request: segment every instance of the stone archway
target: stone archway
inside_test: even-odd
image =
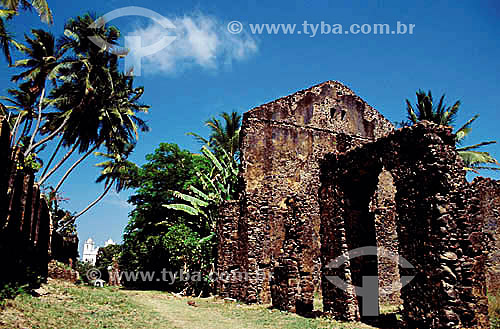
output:
[[[400,255],[415,267],[415,278],[400,291],[404,306],[403,319],[407,326],[414,328],[443,328],[462,327],[489,328],[484,270],[487,239],[483,236],[481,219],[477,218],[479,207],[478,199],[474,197],[474,191],[466,181],[462,163],[458,160],[451,129],[424,122],[415,126],[401,129],[386,137],[343,154],[327,156],[322,166],[320,197],[321,217],[322,262],[324,266],[341,255],[363,246],[376,246],[376,235],[374,231],[375,214],[369,212],[370,198],[377,187],[377,178],[384,167],[392,173],[396,190],[395,197],[396,223]],[[341,266],[323,269],[323,294],[324,310],[337,318],[347,320],[359,320],[363,314],[363,298],[352,286],[360,286],[361,278],[370,275],[377,269],[377,262],[370,256],[348,260]],[[348,285],[341,290],[331,282],[330,277],[338,277]]]

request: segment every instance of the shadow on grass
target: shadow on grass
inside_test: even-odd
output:
[[[397,319],[397,313],[387,313],[385,314],[380,314],[379,316],[375,317],[369,317],[363,318],[362,317],[361,322],[377,328],[381,328],[381,329],[385,328],[389,329],[403,328],[402,321]]]

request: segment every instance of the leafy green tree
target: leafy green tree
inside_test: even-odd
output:
[[[98,250],[95,267],[99,270],[101,274],[101,278],[105,281],[109,281],[108,267],[112,267],[115,259],[118,261],[122,250],[122,245],[116,244],[112,244],[105,247],[100,247]]]
[[[437,105],[434,104],[432,95],[430,90],[427,94],[420,89],[416,94],[417,100],[415,107],[411,105],[410,101],[406,99],[407,111],[407,123],[403,122],[402,125],[410,125],[425,120],[441,125],[450,126],[454,125],[460,106],[460,101],[456,101],[453,106],[447,106],[444,102],[445,95],[442,95]],[[492,165],[500,165],[498,161],[487,152],[476,150],[480,147],[495,143],[497,141],[488,141],[469,146],[462,147],[465,137],[471,132],[471,125],[480,115],[476,115],[455,132],[457,145],[457,152],[464,162],[464,170],[477,172],[478,169],[500,170],[500,168],[491,166]]]
[[[163,207],[162,204],[174,202],[176,198],[173,191],[180,191],[187,194],[191,186],[200,186],[201,182],[196,173],[202,168],[208,169],[210,165],[204,156],[180,149],[176,144],[161,143],[154,153],[146,156],[147,163],[140,167],[131,185],[136,189],[135,193],[129,198],[129,202],[135,206],[124,234],[123,252],[120,261],[121,268],[130,271],[155,271],[160,272],[164,268],[172,272],[185,271],[197,271],[210,267],[213,262],[213,255],[212,251],[213,241],[202,238],[210,235],[210,229],[203,218]],[[139,282],[126,283],[157,289],[171,289],[179,291],[186,288],[182,282],[172,285],[166,282],[155,282],[151,283]],[[200,287],[190,287],[194,289],[204,289]]]

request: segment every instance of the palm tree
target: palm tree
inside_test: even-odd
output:
[[[25,0],[1,0],[0,3],[4,7],[13,11],[18,12],[20,8],[30,10],[35,9],[38,13],[42,21],[48,24],[53,24],[53,16],[51,11],[46,0],[33,0],[29,1]]]
[[[423,90],[419,90],[416,94],[417,98],[416,108],[414,109],[408,99],[406,100],[408,120],[413,124],[425,120],[441,125],[449,126],[453,124],[460,106],[460,101],[455,102],[454,106],[448,107],[444,102],[445,94],[442,95],[437,106],[434,105],[431,91],[429,91],[427,95]]]
[[[73,221],[85,213],[103,199],[104,197],[109,191],[114,184],[117,193],[124,189],[129,188],[137,168],[135,164],[127,160],[127,158],[133,150],[133,146],[129,145],[122,155],[121,153],[107,154],[99,152],[94,153],[99,156],[109,159],[96,165],[101,168],[102,168],[100,176],[97,178],[96,183],[104,182],[104,190],[102,194],[85,208],[72,218]]]
[[[7,30],[6,26],[6,22],[11,19],[15,15],[17,11],[11,10],[0,9],[0,46],[5,57],[10,65],[12,61],[10,50],[11,46],[18,46],[17,42],[13,38],[12,34]]]
[[[39,131],[40,125],[42,121],[42,111],[47,104],[44,102],[46,90],[46,81],[50,76],[54,81],[52,73],[60,64],[60,60],[63,55],[65,50],[57,50],[55,46],[55,37],[50,33],[40,29],[34,29],[31,31],[33,38],[25,35],[26,44],[19,49],[27,56],[27,58],[16,61],[13,66],[19,68],[24,68],[25,71],[13,76],[11,80],[17,82],[24,79],[30,86],[29,90],[39,97],[38,104],[38,113],[35,127],[25,151],[25,158],[34,148],[34,140]],[[30,120],[33,120],[33,116],[30,116]],[[42,145],[37,142],[36,146]],[[55,81],[52,82],[55,86]]]
[[[460,106],[460,101],[456,101],[453,106],[447,106],[444,102],[445,94],[442,95],[437,106],[434,105],[431,90],[426,94],[422,89],[416,93],[417,101],[414,108],[408,99],[406,99],[408,121],[403,125],[410,125],[425,120],[438,124],[438,125],[453,126]],[[478,169],[500,170],[500,168],[489,166],[489,164],[500,165],[500,163],[487,152],[477,151],[477,149],[483,146],[496,143],[496,141],[488,141],[465,147],[458,147],[457,152],[464,162],[465,166],[464,169],[468,171],[473,171],[477,173]],[[455,133],[455,138],[458,145],[462,144],[465,138],[471,131],[471,125],[480,115],[476,115],[469,120],[460,128]]]
[[[18,146],[25,135],[29,131],[31,127],[30,125],[37,97],[32,91],[30,83],[24,83],[19,85],[18,89],[8,89],[9,97],[0,96],[0,99],[8,103],[3,105],[10,115],[12,120],[14,120],[11,131],[13,135],[11,139],[11,145]],[[18,135],[18,129],[24,123],[24,127],[19,137]]]
[[[239,157],[239,135],[241,123],[241,116],[236,112],[234,111],[231,113],[224,112],[220,115],[224,121],[224,123],[214,117],[208,119],[204,124],[209,127],[211,131],[209,138],[207,139],[195,133],[187,133],[193,136],[198,140],[212,149],[218,157],[220,156],[223,150],[232,157],[238,159]]]
[[[147,131],[148,128],[145,122],[136,115],[141,112],[146,112],[149,107],[137,102],[143,93],[143,87],[133,88],[133,77],[127,76],[121,73],[114,72],[112,75],[113,89],[109,98],[95,97],[96,101],[90,103],[92,107],[80,112],[73,110],[68,124],[71,125],[76,118],[80,119],[74,129],[79,129],[80,135],[76,137],[74,145],[80,145],[81,153],[86,153],[72,165],[61,178],[55,189],[57,191],[70,173],[74,170],[74,168],[99,147],[103,144],[106,145],[113,145],[114,148],[122,149],[128,144],[135,143],[138,137],[138,130]],[[90,140],[84,150],[82,147],[82,137]],[[62,137],[65,139],[66,129]]]
[[[457,152],[464,162],[465,166],[464,169],[470,171],[477,173],[479,169],[492,170],[500,170],[500,168],[494,167],[490,165],[492,164],[498,166],[500,166],[499,162],[487,152],[481,151],[477,151],[477,149],[483,146],[496,143],[496,141],[486,141],[474,145],[462,147],[457,147]],[[456,137],[456,141],[458,145],[462,145],[465,138],[472,130],[471,125],[480,115],[476,115],[468,121],[459,129],[455,133]]]
[[[61,132],[62,146],[71,148],[61,160],[39,180],[40,184],[47,180],[62,164],[76,150],[83,155],[69,168],[55,187],[56,192],[75,167],[102,145],[124,146],[133,143],[138,137],[138,130],[146,131],[148,128],[144,121],[137,117],[138,113],[147,112],[148,106],[141,104],[139,100],[143,93],[143,87],[133,88],[133,77],[118,72],[117,56],[106,51],[89,41],[88,37],[97,34],[109,44],[115,44],[120,32],[115,28],[106,25],[97,29],[88,28],[93,21],[89,14],[69,21],[66,25],[65,35],[59,43],[59,48],[68,49],[75,55],[64,60],[62,64],[57,68],[57,75],[62,83],[51,91],[50,98],[57,111],[49,115],[47,123],[43,128],[49,132],[64,124],[66,128]]]
[[[29,1],[25,0],[0,0],[0,5],[7,9],[0,9],[0,46],[9,64],[13,63],[10,52],[11,45],[20,50],[21,45],[14,40],[13,37],[6,27],[6,21],[11,20],[14,16],[18,14],[20,8],[30,10],[35,9],[38,13],[42,21],[49,24],[53,24],[53,16],[46,0],[33,0]]]

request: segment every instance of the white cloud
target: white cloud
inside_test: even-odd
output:
[[[111,205],[120,207],[121,208],[129,209],[133,208],[133,205],[129,204],[126,200],[122,199],[118,193],[117,193],[113,188],[108,195],[104,198],[103,202]]]
[[[235,61],[239,61],[249,57],[258,51],[257,41],[244,31],[239,34],[232,34],[227,31],[227,25],[214,17],[198,13],[179,17],[169,18],[176,28],[172,30],[166,30],[158,24],[153,23],[145,27],[140,27],[125,35],[137,36],[132,48],[137,50],[127,56],[141,57],[142,71],[146,73],[172,73],[184,70],[189,67],[197,66],[207,69],[216,69],[223,65],[229,65]],[[151,45],[164,37],[167,31],[177,38],[162,50],[151,55],[142,57],[141,50],[137,42],[141,42],[142,48]],[[129,57],[127,63],[133,63],[133,59]]]

